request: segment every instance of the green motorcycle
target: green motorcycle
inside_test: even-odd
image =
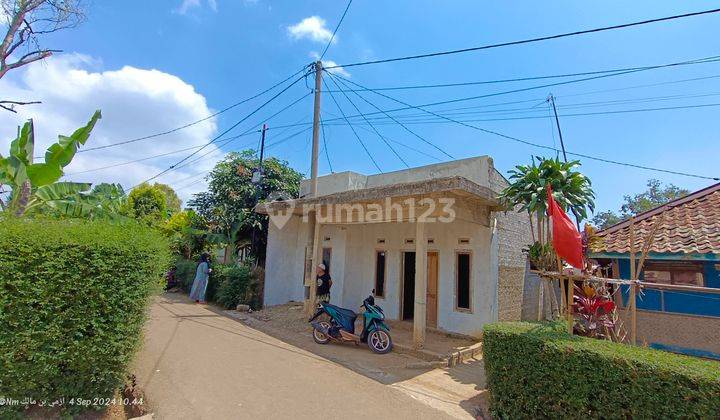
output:
[[[363,329],[360,335],[355,334],[355,321],[358,315],[351,310],[343,308],[327,303],[320,303],[316,312],[309,320],[313,328],[313,339],[320,344],[326,344],[331,341],[348,342],[353,342],[357,345],[364,341],[372,351],[379,354],[386,354],[392,350],[393,344],[389,332],[389,328],[384,321],[385,317],[381,308],[375,304],[374,298],[371,294],[363,301],[361,309],[364,309],[363,316]],[[315,321],[323,314],[327,314],[331,321]]]

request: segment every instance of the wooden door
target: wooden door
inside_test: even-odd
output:
[[[428,327],[437,328],[438,292],[438,252],[428,252],[427,257],[427,277],[426,314],[427,316],[426,321]]]

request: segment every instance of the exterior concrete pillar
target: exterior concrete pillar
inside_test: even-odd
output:
[[[308,238],[312,238],[312,242],[308,243],[308,247],[312,247],[311,256],[309,263],[309,270],[306,270],[305,286],[309,286],[307,301],[305,301],[305,310],[308,315],[312,315],[314,313],[316,305],[317,288],[316,277],[316,268],[319,262],[318,256],[319,240],[321,223],[317,219],[318,212],[313,212],[309,220],[309,229],[313,234]]]
[[[426,304],[427,282],[427,258],[426,241],[424,233],[425,223],[417,219],[416,224],[415,246],[416,250],[415,261],[415,293],[414,300],[413,329],[413,339],[414,346],[417,350],[423,348],[425,340],[426,324]]]

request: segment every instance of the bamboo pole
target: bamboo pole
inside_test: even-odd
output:
[[[630,311],[631,319],[631,344],[636,345],[637,341],[637,313],[636,308],[637,304],[637,287],[636,283],[638,272],[637,274],[635,263],[635,218],[631,216],[630,231],[630,253],[631,275],[631,279],[633,282],[630,287],[630,300],[628,310]]]
[[[567,288],[565,285],[563,274],[563,269],[561,260],[559,256],[556,256],[558,271],[560,274],[560,279],[561,291],[564,296],[567,290],[567,294],[565,297],[565,304],[566,318],[568,326],[568,332],[571,336],[573,333],[573,327],[572,304],[572,281],[568,275]]]

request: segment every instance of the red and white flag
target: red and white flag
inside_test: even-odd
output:
[[[548,215],[552,221],[553,229],[552,242],[557,254],[573,267],[580,269],[584,269],[581,234],[578,231],[575,225],[569,217],[556,202],[553,197],[551,187],[548,183],[547,188]]]

